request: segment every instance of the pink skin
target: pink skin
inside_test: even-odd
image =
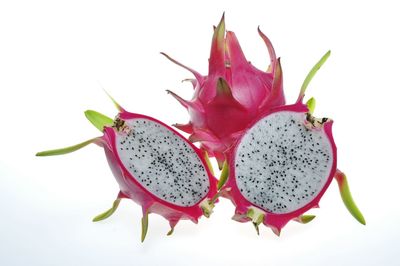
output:
[[[274,231],[278,236],[281,230],[290,220],[294,220],[309,210],[309,209],[318,207],[319,201],[329,186],[336,173],[337,155],[336,147],[332,135],[332,127],[333,121],[330,120],[323,124],[322,129],[327,136],[331,145],[333,153],[333,163],[328,180],[321,191],[313,200],[303,207],[295,211],[284,214],[275,214],[264,210],[266,214],[263,223]],[[251,221],[246,216],[248,209],[253,206],[263,210],[263,208],[255,205],[244,198],[238,189],[235,178],[235,164],[234,160],[238,145],[232,148],[232,152],[228,152],[229,175],[229,177],[223,188],[225,191],[224,196],[230,199],[236,207],[235,214],[235,220],[242,222]],[[301,98],[296,104],[292,105],[278,107],[265,113],[253,122],[253,125],[260,119],[273,113],[283,111],[289,111],[307,114],[308,110],[307,106],[301,103]]]
[[[229,31],[225,33],[224,16],[214,31],[209,62],[209,71],[208,76],[204,76],[167,56],[168,59],[190,71],[195,76],[196,80],[191,80],[195,90],[192,100],[184,100],[174,93],[169,92],[175,98],[187,109],[190,117],[190,122],[184,125],[180,124],[174,125],[179,129],[191,135],[191,140],[200,142],[202,146],[211,156],[215,156],[221,166],[224,160],[224,153],[236,142],[241,131],[245,130],[258,114],[269,110],[274,107],[284,105],[285,101],[282,84],[282,77],[279,59],[276,58],[275,52],[269,39],[258,29],[260,35],[268,49],[271,61],[269,70],[265,72],[259,70],[250,64],[245,57],[234,33]],[[230,89],[230,93],[218,94],[218,83],[220,78],[225,80]]]
[[[203,212],[199,204],[188,207],[180,207],[165,201],[148,192],[127,170],[123,165],[116,150],[116,132],[114,128],[110,127],[104,127],[104,135],[101,139],[109,165],[120,187],[120,192],[117,198],[129,198],[143,207],[143,214],[150,213],[155,213],[160,215],[169,221],[172,229],[180,219],[188,219],[196,223],[198,222],[198,218],[202,216]],[[173,131],[181,138],[186,141],[187,141],[183,136],[167,125],[153,118],[146,116],[127,112],[122,110],[118,117],[123,120],[142,118],[154,121]],[[210,186],[210,190],[208,193],[199,203],[206,198],[212,198],[217,192],[217,181],[206,166],[205,167],[209,177]],[[200,150],[190,143],[189,143],[201,159],[203,165],[207,166],[207,164],[203,157]]]

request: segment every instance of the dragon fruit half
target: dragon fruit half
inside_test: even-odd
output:
[[[196,223],[202,215],[209,216],[216,200],[217,180],[213,177],[207,156],[177,132],[163,123],[153,118],[139,114],[129,113],[116,104],[120,111],[115,120],[91,110],[85,112],[86,116],[104,135],[70,147],[37,153],[36,156],[45,156],[65,154],[75,151],[89,144],[94,143],[104,148],[107,159],[120,188],[118,195],[111,209],[95,217],[92,221],[100,221],[110,216],[117,208],[122,198],[129,198],[142,206],[143,213],[142,224],[142,242],[144,241],[147,231],[149,213],[156,213],[163,216],[169,221],[171,228],[168,235],[172,233],[176,224],[182,219],[188,219]]]
[[[302,215],[311,208],[317,207],[321,198],[334,177],[338,180],[343,201],[350,212],[360,223],[365,224],[365,220],[352,199],[348,186],[345,175],[337,169],[337,153],[332,134],[332,120],[326,118],[318,119],[312,116],[315,105],[313,98],[303,105],[303,100],[306,87],[316,72],[329,56],[331,52],[327,52],[309,73],[301,89],[297,102],[292,105],[278,106],[260,114],[240,137],[238,141],[227,153],[227,161],[224,165],[223,174],[219,184],[226,197],[232,200],[236,208],[233,219],[242,222],[252,221],[258,233],[258,225],[263,223],[279,235],[282,228],[292,219],[305,223],[313,219],[313,215]]]
[[[219,24],[214,30],[210,55],[208,76],[203,76],[194,70],[183,65],[163,53],[170,60],[193,73],[195,79],[191,80],[194,87],[194,95],[191,101],[183,99],[174,93],[167,91],[173,96],[187,109],[190,116],[190,122],[186,124],[174,124],[179,129],[190,134],[189,140],[201,143],[201,148],[207,151],[210,155],[215,156],[221,168],[225,158],[224,154],[237,139],[241,131],[245,130],[258,114],[266,111],[273,107],[283,105],[285,101],[282,86],[282,77],[280,67],[280,61],[276,57],[274,49],[268,38],[258,29],[260,35],[268,48],[271,62],[267,72],[260,71],[250,64],[245,58],[235,34],[229,31],[225,34],[224,14]]]

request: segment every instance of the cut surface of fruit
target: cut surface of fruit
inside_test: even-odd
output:
[[[152,194],[170,203],[183,207],[191,206],[197,203],[204,198],[209,190],[210,186],[206,169],[199,157],[194,151],[188,142],[183,141],[176,133],[151,120],[140,118],[125,121],[125,131],[116,133],[117,152],[124,166],[135,179]]]
[[[322,189],[327,182],[332,172],[333,164],[333,152],[331,142],[323,129],[310,130],[307,126],[306,114],[287,111],[282,111],[267,116],[259,121],[248,131],[241,141],[236,153],[235,163],[236,181],[239,189],[245,198],[257,206],[267,211],[280,214],[292,212],[308,204]]]

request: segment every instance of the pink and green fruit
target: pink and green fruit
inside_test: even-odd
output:
[[[148,225],[148,214],[155,213],[167,218],[171,227],[168,236],[172,233],[176,224],[182,219],[187,219],[197,223],[199,218],[203,215],[209,218],[216,200],[217,188],[217,182],[212,173],[206,153],[204,153],[173,129],[160,121],[148,116],[128,112],[116,104],[120,111],[114,120],[90,109],[84,113],[89,121],[101,131],[104,135],[70,147],[36,153],[37,156],[46,156],[66,154],[75,151],[92,143],[96,144],[104,149],[110,167],[119,185],[120,189],[111,209],[95,217],[92,221],[100,221],[110,216],[117,208],[122,198],[131,199],[142,207],[143,214],[142,223],[142,242],[146,236]]]
[[[174,124],[179,129],[191,135],[188,140],[170,127],[151,117],[127,112],[114,101],[120,112],[114,120],[94,111],[85,111],[86,116],[104,135],[70,147],[37,153],[38,156],[60,155],[72,152],[92,143],[103,147],[111,169],[120,187],[120,191],[111,209],[93,219],[97,221],[107,218],[115,211],[122,198],[129,198],[141,205],[143,210],[142,227],[142,242],[146,236],[149,213],[155,213],[163,216],[169,221],[172,233],[175,226],[181,219],[188,219],[196,223],[202,215],[209,216],[219,195],[229,198],[235,206],[234,220],[241,222],[252,222],[258,233],[260,223],[269,227],[278,235],[286,224],[292,220],[302,223],[307,223],[316,217],[305,213],[319,206],[320,201],[333,179],[337,180],[343,202],[353,217],[363,225],[365,220],[352,198],[345,174],[337,168],[337,151],[332,132],[333,119],[314,117],[315,99],[311,98],[303,104],[305,92],[312,78],[330,55],[329,50],[310,71],[301,87],[297,101],[293,104],[285,104],[281,66],[270,41],[262,32],[258,30],[269,51],[270,65],[267,71],[258,70],[247,61],[233,32],[225,30],[224,15],[213,33],[208,74],[204,76],[165,55],[168,59],[190,71],[195,76],[191,81],[195,90],[191,100],[185,100],[168,90],[188,111],[190,119],[187,124]],[[215,157],[222,172],[219,181],[213,176],[208,155]],[[200,142],[200,149],[191,143]]]
[[[278,235],[283,227],[291,220],[302,222],[307,222],[315,217],[303,214],[312,208],[318,207],[321,198],[334,177],[339,182],[343,200],[351,213],[360,223],[365,224],[364,218],[352,200],[344,174],[337,167],[337,152],[332,133],[333,120],[326,118],[319,119],[312,116],[316,101],[312,98],[304,105],[303,100],[306,87],[314,74],[330,55],[328,51],[312,70],[303,85],[298,99],[295,104],[275,107],[264,113],[260,113],[258,117],[241,136],[237,143],[227,153],[227,182],[222,186],[223,179],[220,184],[226,191],[225,196],[229,198],[236,207],[234,219],[240,222],[252,221],[258,231],[258,225],[262,223],[269,227]]]
[[[257,116],[261,112],[267,111],[273,107],[283,105],[285,101],[282,85],[282,79],[280,61],[276,57],[274,49],[269,39],[259,29],[259,34],[267,46],[270,57],[270,65],[267,71],[261,71],[249,63],[245,57],[234,33],[230,31],[225,33],[224,15],[215,30],[212,40],[208,75],[204,76],[174,60],[165,54],[169,59],[193,73],[195,79],[191,80],[194,88],[194,93],[191,100],[184,100],[173,92],[167,91],[173,96],[187,109],[191,120],[186,124],[176,124],[174,126],[191,135],[189,139],[194,142],[200,142],[202,148],[217,159],[221,168],[225,159],[224,152],[229,149],[241,134]]]
[[[352,199],[346,177],[337,167],[337,152],[332,133],[333,120],[325,118],[319,119],[314,117],[315,100],[312,98],[304,105],[303,100],[306,88],[315,74],[330,55],[329,50],[312,69],[304,81],[298,98],[295,104],[285,105],[280,60],[276,58],[274,50],[268,38],[258,30],[269,49],[271,64],[267,72],[259,71],[248,62],[244,56],[233,32],[225,31],[224,15],[214,31],[209,62],[209,76],[203,76],[193,70],[188,68],[195,76],[194,85],[195,91],[192,100],[184,100],[175,94],[171,94],[189,111],[190,121],[187,125],[175,125],[180,129],[190,134],[189,140],[201,142],[201,148],[215,156],[223,170],[219,184],[220,193],[231,200],[237,208],[233,219],[242,222],[252,221],[259,232],[258,224],[263,223],[279,235],[282,228],[291,220],[307,223],[316,216],[303,214],[310,209],[316,207],[334,177],[338,182],[343,201],[350,212],[360,223],[365,224],[365,220]]]

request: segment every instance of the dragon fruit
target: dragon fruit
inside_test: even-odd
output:
[[[257,69],[246,60],[235,34],[231,31],[225,32],[224,14],[219,24],[214,30],[209,61],[209,71],[207,76],[203,76],[191,68],[187,67],[163,53],[168,59],[190,71],[196,78],[191,80],[194,88],[194,95],[191,101],[183,99],[171,91],[167,91],[186,108],[190,117],[190,122],[186,124],[174,124],[179,129],[190,134],[189,141],[202,143],[200,147],[216,158],[220,167],[225,159],[224,152],[228,150],[237,139],[241,131],[245,130],[260,112],[265,112],[273,107],[283,105],[285,101],[282,86],[282,76],[280,68],[280,61],[276,57],[274,49],[269,39],[258,29],[260,35],[264,41],[268,49],[271,61],[268,71],[264,72]]]
[[[206,154],[201,151],[172,128],[155,119],[144,115],[131,113],[126,111],[116,103],[120,112],[114,120],[90,109],[84,113],[89,121],[105,134],[104,135],[67,148],[40,152],[35,155],[40,156],[45,156],[65,154],[75,151],[89,144],[93,143],[103,147],[111,169],[120,187],[118,195],[111,209],[95,217],[92,221],[100,221],[112,215],[123,198],[131,199],[142,206],[143,213],[142,224],[142,243],[145,238],[148,226],[148,214],[155,213],[167,218],[171,227],[168,236],[172,233],[176,224],[182,219],[187,219],[197,223],[202,214],[209,218],[216,199],[216,190],[217,181],[214,177]]]
[[[328,51],[309,73],[301,89],[298,99],[295,104],[276,107],[261,114],[242,135],[236,144],[227,153],[227,161],[223,168],[223,175],[219,182],[219,186],[228,198],[232,200],[236,208],[233,219],[242,222],[251,221],[259,232],[258,226],[262,223],[269,227],[278,235],[283,227],[292,219],[304,223],[308,222],[313,219],[314,215],[302,215],[308,210],[318,206],[320,200],[334,177],[338,180],[343,201],[350,212],[360,223],[365,224],[365,220],[352,199],[346,177],[337,167],[337,153],[332,134],[332,120],[327,118],[317,119],[312,114],[315,107],[315,101],[312,97],[307,104],[303,104],[305,89],[313,76],[330,55]]]

